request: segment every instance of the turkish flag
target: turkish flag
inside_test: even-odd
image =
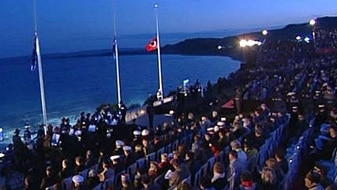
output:
[[[147,52],[150,52],[156,50],[158,48],[157,39],[155,36],[153,39],[146,44],[145,48]]]

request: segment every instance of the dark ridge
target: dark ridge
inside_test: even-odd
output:
[[[229,56],[235,59],[240,59],[240,48],[239,43],[240,39],[251,39],[263,41],[264,36],[262,35],[261,31],[257,31],[259,32],[254,32],[241,34],[236,36],[232,36],[221,38],[197,38],[187,39],[183,41],[179,42],[175,44],[170,44],[163,47],[162,50],[163,53],[172,54],[195,55],[210,55]],[[267,37],[270,40],[295,40],[296,36],[300,35],[303,36],[307,36],[311,35],[312,31],[312,26],[307,23],[302,23],[300,24],[292,24],[288,25],[283,28],[279,29],[269,30]],[[324,17],[320,18],[317,18],[315,27],[316,29],[323,28],[328,28],[337,27],[337,17]],[[218,49],[218,46],[221,46],[221,49]]]

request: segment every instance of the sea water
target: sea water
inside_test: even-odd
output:
[[[89,50],[90,57],[84,55],[71,57],[61,54],[54,57],[42,56],[46,105],[48,122],[54,125],[58,125],[62,117],[66,116],[70,118],[71,123],[75,123],[81,111],[93,113],[99,105],[105,103],[116,103],[117,92],[116,87],[116,76],[115,63],[112,56],[108,56],[92,55]],[[0,146],[10,142],[14,129],[19,128],[23,130],[23,126],[27,123],[32,124],[32,130],[35,131],[42,120],[41,104],[38,71],[30,72],[30,56],[21,56],[9,58],[0,59],[0,126],[3,130],[4,137],[4,141],[0,142]],[[161,59],[164,94],[176,89],[185,79],[189,79],[191,85],[198,79],[204,87],[208,81],[215,83],[219,77],[225,77],[239,68],[239,62],[227,57],[213,56],[200,56],[168,55],[162,54]],[[156,54],[144,54],[140,55],[121,55],[119,58],[121,89],[121,94],[123,102],[128,106],[132,104],[143,104],[145,99],[156,92],[158,88],[158,67]]]

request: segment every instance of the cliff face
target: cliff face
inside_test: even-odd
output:
[[[262,41],[266,38],[270,40],[295,40],[295,37],[299,35],[303,36],[307,36],[311,35],[313,27],[307,23],[303,23],[301,24],[292,24],[288,25],[283,28],[269,31],[267,36],[262,35],[261,31],[243,34],[236,36],[232,36],[221,38],[199,38],[187,39],[178,43],[170,45],[167,45],[162,48],[162,53],[171,54],[198,55],[210,55],[229,56],[235,59],[240,59],[242,50],[238,42],[242,39],[250,39]],[[321,18],[317,18],[316,21],[315,29],[332,27],[337,29],[337,17],[323,17]],[[221,48],[217,47],[221,46]]]

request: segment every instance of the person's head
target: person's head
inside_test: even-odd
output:
[[[180,166],[179,160],[177,159],[172,159],[171,161],[171,165],[176,169],[178,169]]]
[[[75,159],[75,164],[78,166],[83,165],[83,158],[80,156],[76,156]]]
[[[148,147],[148,140],[145,138],[142,139],[142,144],[144,147]]]
[[[162,153],[161,156],[161,162],[167,162],[168,160],[168,154],[166,153]]]
[[[233,150],[231,150],[228,155],[230,161],[234,160],[238,158],[238,154],[237,151]]]
[[[223,174],[225,172],[225,168],[223,164],[220,162],[216,162],[213,167],[213,174]]]
[[[53,174],[53,170],[51,166],[47,166],[45,171],[47,176],[51,176]]]
[[[87,159],[92,157],[93,155],[91,150],[90,149],[86,151],[86,157]]]
[[[275,158],[270,158],[266,160],[265,163],[265,164],[267,167],[275,169],[277,166],[277,162]]]
[[[245,188],[252,187],[254,183],[253,178],[250,172],[246,170],[242,172],[240,176],[241,187],[242,185]]]
[[[333,125],[329,127],[329,133],[330,137],[334,137],[332,138],[337,137],[337,127]]]
[[[72,180],[75,187],[78,187],[83,183],[84,179],[81,175],[76,175],[72,177]]]
[[[142,150],[142,145],[138,144],[136,145],[135,146],[135,152],[139,152],[144,150]]]
[[[269,184],[275,184],[277,180],[275,172],[272,168],[266,167],[265,166],[262,170],[261,177],[262,183]]]
[[[67,159],[63,159],[62,162],[62,168],[66,168],[69,167],[69,160]]]
[[[150,163],[149,170],[153,170],[157,171],[158,169],[158,163],[154,161],[151,161]]]
[[[238,140],[234,140],[232,141],[231,141],[230,145],[232,149],[233,150],[237,150],[241,148],[241,144]]]
[[[132,148],[129,146],[123,146],[123,151],[125,156],[126,154],[126,156],[130,154]]]
[[[261,137],[263,134],[263,128],[256,128],[255,131],[255,136],[257,137]]]
[[[306,174],[305,180],[304,178],[305,184],[305,186],[308,188],[310,188],[319,183],[320,181],[321,175],[316,172],[312,170],[310,171]]]

